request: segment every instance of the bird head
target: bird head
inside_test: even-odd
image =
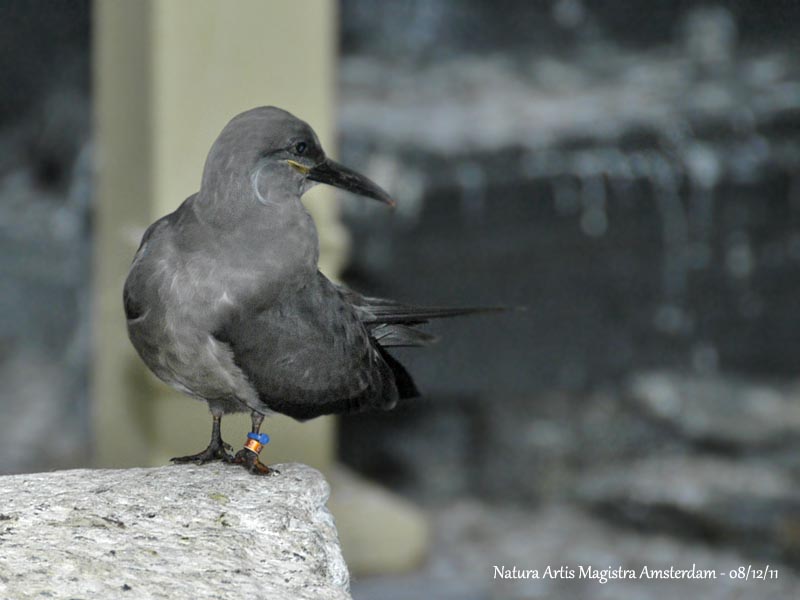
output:
[[[259,107],[240,114],[230,121],[213,144],[204,169],[203,188],[217,186],[221,182],[247,178],[258,200],[265,205],[283,198],[299,196],[318,183],[326,184],[394,206],[394,201],[383,189],[366,177],[328,158],[325,154],[317,136],[308,124],[285,111],[275,107]]]

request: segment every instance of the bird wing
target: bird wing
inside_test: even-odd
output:
[[[412,378],[401,364],[385,348],[403,346],[424,346],[435,340],[434,336],[416,328],[432,319],[503,310],[498,308],[460,308],[422,307],[362,295],[344,286],[334,284],[318,271],[316,276],[299,289],[284,294],[273,303],[252,313],[238,313],[214,336],[231,350],[235,362],[257,391],[264,406],[254,408],[279,412],[303,420],[326,414],[346,414],[373,408],[391,409],[399,400],[416,397],[419,393]]]
[[[318,275],[301,288],[284,293],[273,303],[254,311],[234,314],[214,336],[229,347],[236,363],[257,391],[264,406],[259,408],[272,410],[303,420],[326,414],[345,414],[372,408],[392,408],[401,397],[408,394],[413,384],[405,370],[377,344],[356,309],[326,277]]]

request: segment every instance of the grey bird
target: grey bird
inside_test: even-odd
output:
[[[250,411],[252,422],[251,438],[257,439],[264,416],[276,411],[302,421],[326,414],[345,414],[371,409],[391,409],[401,400],[419,395],[408,371],[385,350],[396,346],[425,346],[434,338],[415,327],[429,320],[484,310],[420,307],[364,296],[330,281],[318,271],[319,244],[314,222],[300,200],[304,193],[321,182],[392,205],[389,195],[369,179],[327,158],[311,126],[282,109],[261,106],[238,115],[227,124],[211,147],[203,172],[200,190],[183,202],[177,210],[153,223],[144,234],[124,286],[124,307],[130,340],[148,368],[166,384],[208,404],[213,420],[211,442],[201,453],[172,459],[177,462],[222,460],[241,464],[257,475],[275,472],[260,461],[256,450],[248,445],[233,456],[219,434],[222,415]]]

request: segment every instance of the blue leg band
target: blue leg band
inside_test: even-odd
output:
[[[249,432],[246,438],[254,440],[258,442],[263,445],[269,444],[270,439],[269,435],[265,433],[257,433]]]

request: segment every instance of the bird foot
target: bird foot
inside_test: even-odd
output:
[[[243,447],[236,455],[231,462],[241,465],[248,470],[251,474],[258,475],[276,475],[281,473],[277,470],[261,463],[257,454],[253,451]]]
[[[206,449],[197,454],[171,458],[171,462],[176,463],[194,463],[200,465],[219,460],[223,462],[230,463],[234,462],[234,458],[226,451],[232,451],[233,447],[224,442],[217,444],[212,442]]]

